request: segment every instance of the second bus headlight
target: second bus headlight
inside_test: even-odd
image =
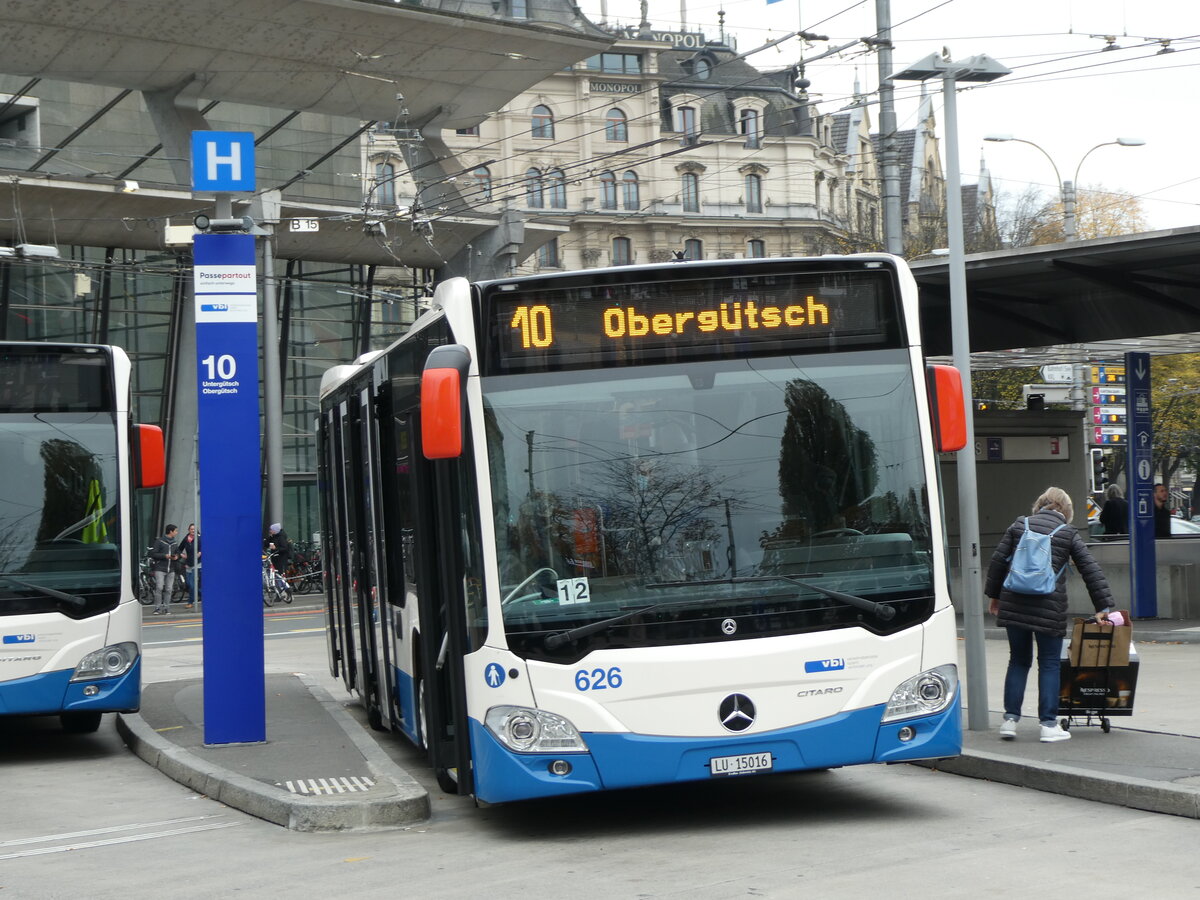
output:
[[[490,709],[485,716],[486,727],[508,748],[517,752],[536,753],[584,752],[588,749],[580,734],[571,722],[559,715],[538,709],[510,706],[498,706]]]
[[[953,665],[943,665],[921,673],[905,681],[894,690],[881,721],[886,722],[939,713],[948,708],[955,698],[958,688],[957,667]]]
[[[124,642],[111,645],[85,655],[75,669],[71,678],[72,682],[102,678],[118,677],[128,672],[138,657],[138,648],[135,642]]]

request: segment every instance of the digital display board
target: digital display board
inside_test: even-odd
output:
[[[48,344],[0,344],[0,412],[13,413],[57,412],[104,412],[113,410],[112,377],[108,354],[100,347],[60,347]]]
[[[610,277],[598,285],[573,275],[573,282],[535,279],[494,284],[483,295],[494,357],[488,368],[494,372],[601,365],[619,365],[732,354],[896,346],[901,342],[896,291],[890,269],[840,269],[815,272],[794,271],[754,272],[707,278],[680,270],[678,276],[644,280],[615,281]]]

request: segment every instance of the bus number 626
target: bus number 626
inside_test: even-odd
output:
[[[620,688],[623,683],[620,667],[615,666],[606,670],[602,668],[596,668],[592,670],[582,669],[575,672],[575,683],[578,691],[601,690],[610,688],[615,689]]]

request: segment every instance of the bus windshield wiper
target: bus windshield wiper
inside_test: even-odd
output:
[[[18,579],[6,574],[0,576],[5,581],[18,586],[68,603],[78,609],[86,608],[87,600],[82,596],[66,593],[52,588]]]
[[[597,633],[646,613],[666,607],[675,606],[692,602],[691,600],[676,600],[647,605],[634,610],[561,632],[549,635],[544,640],[545,649],[552,650],[579,639]]]
[[[782,581],[815,591],[823,595],[859,609],[876,614],[883,620],[888,621],[895,617],[896,611],[893,607],[850,594],[824,587],[786,575],[761,575],[759,576],[737,576],[721,579],[651,583],[645,586],[649,588],[672,588],[688,586],[709,586],[719,584],[736,584],[775,581]],[[808,577],[821,577],[823,573],[808,573]]]

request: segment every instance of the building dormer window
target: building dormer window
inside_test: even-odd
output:
[[[700,80],[708,80],[711,76],[713,68],[712,64],[706,57],[700,57],[695,60],[693,70],[696,78]]]
[[[699,121],[696,107],[682,106],[676,109],[676,131],[681,133],[688,139],[696,139],[699,135]]]
[[[745,147],[753,149],[761,148],[761,141],[762,129],[761,124],[762,118],[759,110],[751,108],[742,108],[739,114],[739,133],[745,136]]]

